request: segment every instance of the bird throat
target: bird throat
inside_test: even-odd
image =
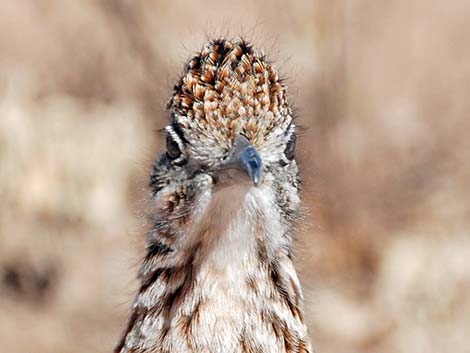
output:
[[[282,224],[280,212],[275,208],[274,195],[268,188],[234,185],[215,190],[199,203],[206,211],[200,212],[181,236],[180,243],[145,260],[141,272],[142,286],[134,303],[132,314],[120,345],[116,348],[115,352],[203,352],[224,353],[247,352],[311,352],[301,310],[301,294],[299,282],[291,260],[289,228]]]

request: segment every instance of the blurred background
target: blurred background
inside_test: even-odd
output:
[[[466,0],[440,1],[429,0],[291,1],[127,1],[123,0],[35,1],[0,1],[0,351],[5,352],[57,353],[110,352],[122,330],[137,284],[134,278],[143,253],[144,235],[142,208],[151,161],[162,151],[162,135],[156,132],[169,121],[164,107],[185,60],[210,37],[244,35],[273,59],[287,79],[291,100],[297,109],[301,124],[307,128],[299,140],[298,154],[304,178],[303,198],[309,221],[298,231],[298,266],[306,298],[306,317],[317,352],[470,352],[470,116],[470,2]]]

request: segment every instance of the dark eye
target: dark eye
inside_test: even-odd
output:
[[[285,156],[288,160],[294,160],[296,141],[296,134],[294,133],[292,133],[288,142],[286,145],[286,148],[284,152]]]
[[[167,133],[166,138],[166,153],[168,157],[170,160],[174,160],[178,158],[181,154],[182,153],[177,142],[174,140],[170,133]]]

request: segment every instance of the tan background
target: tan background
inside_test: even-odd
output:
[[[0,352],[45,353],[110,352],[121,331],[136,284],[134,278],[143,247],[143,230],[140,210],[152,159],[162,150],[162,135],[157,132],[168,121],[163,107],[184,61],[212,35],[245,35],[274,59],[287,79],[291,98],[306,129],[297,147],[304,178],[303,200],[310,210],[298,241],[299,268],[306,298],[306,315],[317,352],[470,352],[470,97],[470,2],[466,0],[441,1],[413,0],[236,2],[232,1],[39,1],[5,1],[0,2]]]

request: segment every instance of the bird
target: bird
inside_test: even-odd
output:
[[[146,241],[146,250],[138,275],[140,283],[123,333],[113,353],[194,353],[313,353],[303,313],[303,295],[294,264],[293,244],[296,226],[301,218],[300,192],[301,180],[295,157],[296,131],[293,111],[287,99],[287,88],[273,63],[250,43],[242,38],[209,39],[202,49],[187,61],[182,75],[175,86],[167,107],[170,122],[163,131],[166,135],[166,150],[153,164],[149,180],[149,224]]]

